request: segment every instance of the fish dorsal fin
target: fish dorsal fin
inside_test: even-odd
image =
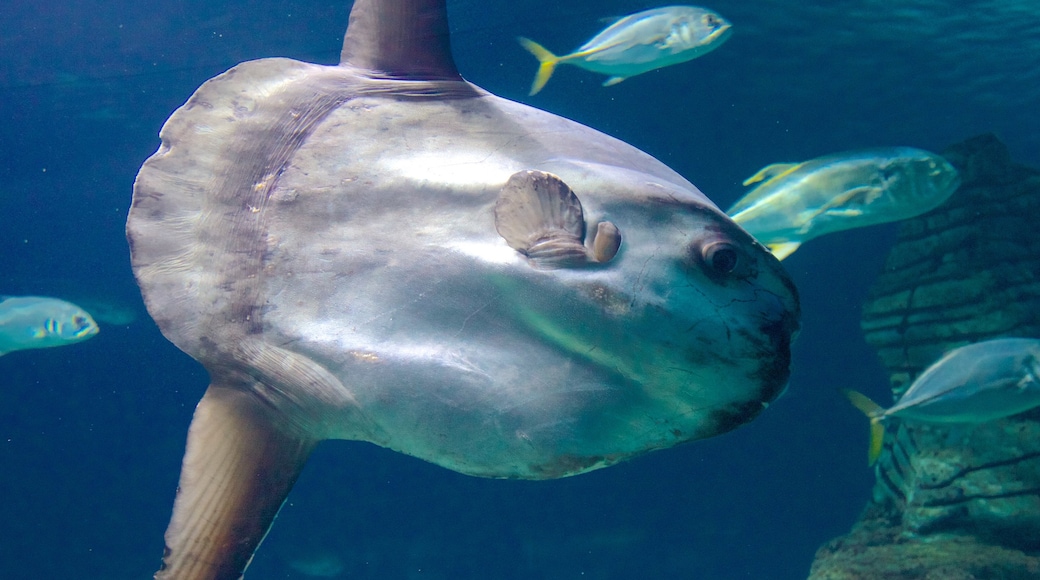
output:
[[[746,186],[760,182],[766,182],[773,179],[781,177],[794,171],[802,163],[773,163],[761,169],[755,174],[744,181],[742,185]]]
[[[400,79],[423,80],[461,80],[451,53],[446,5],[446,0],[356,0],[351,11],[349,22],[343,45],[340,64],[373,71],[380,75]]]
[[[609,222],[601,222],[597,228],[592,251],[585,247],[586,224],[581,204],[574,192],[555,174],[534,170],[525,170],[513,174],[502,189],[495,207],[496,228],[507,244],[528,258],[535,267],[550,269],[581,266],[593,262],[607,262],[615,256],[621,243],[621,236],[616,226]]]
[[[790,174],[802,165],[801,163],[777,163],[766,166],[743,182],[744,186],[760,183],[725,212],[740,224],[743,217],[738,214],[760,203],[764,200],[773,195],[774,191],[764,186],[774,180]]]

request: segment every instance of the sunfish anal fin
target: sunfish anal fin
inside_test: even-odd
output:
[[[317,441],[278,428],[272,420],[272,411],[250,392],[216,384],[211,385],[197,407],[191,424],[172,518],[165,535],[166,547],[162,567],[155,575],[155,580],[236,580],[240,578],[297,478]]]

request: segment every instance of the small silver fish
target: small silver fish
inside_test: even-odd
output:
[[[633,76],[659,68],[691,60],[712,51],[723,43],[731,32],[731,24],[712,10],[691,6],[668,6],[636,13],[622,18],[595,36],[571,54],[559,57],[532,40],[523,37],[517,38],[523,47],[533,54],[541,63],[530,92],[532,96],[542,89],[558,64],[571,64],[587,70],[610,75],[602,86],[611,86]]]
[[[870,418],[871,438],[868,458],[872,465],[881,452],[884,429],[880,422],[892,417],[930,423],[980,423],[1013,415],[1040,406],[1040,340],[1027,338],[1002,338],[971,344],[952,350],[926,369],[892,407],[884,409],[860,393],[849,390],[843,391],[852,403]]]
[[[91,315],[77,305],[56,298],[29,296],[23,297],[0,297],[0,356],[13,351],[61,346],[86,340],[98,333],[98,327]]]
[[[726,212],[782,260],[808,240],[828,233],[907,219],[924,213],[939,206],[956,190],[960,182],[956,169],[940,156],[923,150],[906,147],[894,147],[832,154],[801,163],[781,163],[769,165],[745,181],[744,185],[759,184]]]

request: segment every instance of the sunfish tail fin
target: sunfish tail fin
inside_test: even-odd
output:
[[[191,425],[172,518],[165,535],[166,547],[162,568],[155,574],[155,580],[235,580],[240,578],[301,470],[317,441],[294,434],[291,428],[282,429],[271,420],[270,411],[252,392],[215,384],[210,386],[196,409]]]
[[[881,454],[883,443],[885,429],[881,422],[882,417],[884,412],[883,408],[864,395],[852,390],[844,389],[843,392],[853,405],[867,416],[870,420],[870,440],[868,452],[868,464],[873,465]]]
[[[559,62],[560,58],[539,44],[525,37],[517,37],[520,44],[539,60],[540,64],[529,95],[533,95],[539,92],[545,85],[554,72],[556,66]]]

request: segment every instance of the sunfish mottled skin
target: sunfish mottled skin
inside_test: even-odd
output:
[[[0,356],[13,351],[55,347],[77,343],[89,339],[98,333],[98,326],[89,313],[78,306],[66,301],[51,297],[25,296],[18,297],[0,296]]]
[[[845,391],[852,403],[871,419],[871,440],[869,458],[871,465],[881,452],[884,431],[881,422],[891,417],[931,423],[980,423],[1013,415],[1040,406],[1040,340],[1029,338],[1002,338],[971,344],[952,350],[930,366],[920,375],[894,405],[887,409],[882,408],[863,395],[854,391]]]
[[[957,170],[939,155],[910,147],[894,147],[832,154],[801,163],[781,163],[769,165],[745,181],[744,185],[759,184],[727,211],[732,218],[771,250],[782,261],[808,240],[830,233],[911,218],[936,208],[952,195],[960,183]]]
[[[606,135],[540,110],[498,98],[461,79],[451,59],[443,0],[357,0],[353,5],[340,66],[319,66],[281,58],[246,62],[205,83],[162,127],[162,144],[138,174],[127,225],[133,267],[150,313],[168,339],[206,366],[212,380],[192,419],[160,580],[236,579],[240,576],[315,445],[326,438],[369,441],[466,474],[498,478],[548,479],[579,474],[654,450],[725,432],[754,419],[788,382],[791,343],[800,317],[795,289],[777,260],[687,181],[650,156]]]
[[[626,78],[664,67],[692,60],[718,48],[731,34],[731,24],[715,12],[695,6],[669,6],[644,11],[621,18],[570,54],[558,56],[528,38],[520,37],[518,42],[539,60],[540,65],[530,92],[531,96],[538,93],[548,81],[558,64],[569,64],[594,72],[611,75],[602,85],[609,86],[622,82]]]

